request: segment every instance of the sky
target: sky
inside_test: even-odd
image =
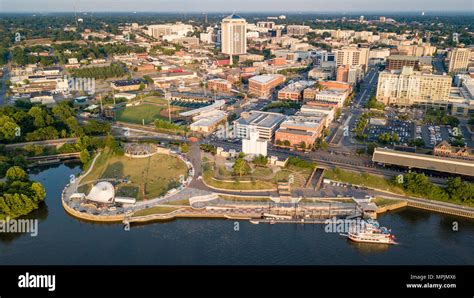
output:
[[[357,11],[364,12],[408,12],[431,11],[451,11],[474,12],[474,0],[0,0],[0,12],[61,12],[74,11],[74,5],[77,11],[112,12],[190,12],[272,12],[352,12]]]

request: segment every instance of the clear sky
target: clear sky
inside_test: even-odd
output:
[[[326,12],[377,11],[390,12],[451,11],[474,12],[474,0],[0,0],[0,12],[60,12],[73,11],[75,5],[77,11],[105,11],[128,12],[140,11],[157,12],[215,12],[220,11],[227,12],[231,11],[242,12],[268,12],[272,11],[285,12]]]

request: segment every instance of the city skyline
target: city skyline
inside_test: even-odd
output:
[[[106,0],[98,1],[86,0],[76,1],[42,0],[35,1],[31,0],[16,1],[10,0],[0,0],[0,7],[3,12],[68,12],[75,11],[115,12],[229,12],[243,13],[248,12],[289,12],[293,13],[316,12],[337,12],[341,13],[350,12],[414,12],[460,12],[467,13],[471,7],[471,13],[474,13],[474,4],[468,0],[456,0],[447,2],[442,0],[422,1],[423,2],[404,0],[393,3],[387,0],[382,1],[370,0],[355,1],[351,0],[334,0],[329,3],[321,1],[297,0],[291,2],[280,0],[273,1],[267,0],[252,1],[248,0],[231,3],[214,0],[197,1],[193,0],[181,0],[177,1],[165,0],[140,0],[132,2],[120,0]]]

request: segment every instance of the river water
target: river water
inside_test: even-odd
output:
[[[0,234],[0,264],[37,265],[61,264],[70,265],[133,265],[138,264],[167,265],[351,265],[365,264],[370,265],[400,264],[413,265],[474,265],[474,221],[412,209],[389,213],[380,217],[378,222],[392,229],[400,244],[392,246],[352,243],[335,233],[325,233],[323,225],[281,224],[270,225],[266,224],[253,225],[246,221],[240,221],[237,232],[234,220],[217,220],[183,219],[162,223],[133,226],[130,231],[125,231],[121,224],[100,224],[81,221],[66,214],[60,203],[60,195],[64,185],[68,183],[70,175],[81,173],[78,164],[63,164],[51,167],[35,168],[30,177],[44,184],[47,192],[46,203],[28,217],[39,219],[38,236],[32,237],[26,234]],[[454,220],[458,226],[458,231],[453,231]]]

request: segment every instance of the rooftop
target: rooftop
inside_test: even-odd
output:
[[[231,19],[236,20],[234,19],[246,20],[240,16],[235,14],[232,14],[224,18],[224,20],[227,19]]]
[[[260,84],[265,84],[270,82],[282,76],[280,75],[257,75],[259,76],[255,76],[249,79],[249,81],[253,81]]]
[[[380,148],[376,148],[374,152],[372,160],[379,163],[389,164],[435,171],[468,176],[474,176],[474,163],[469,160],[456,159],[452,158],[429,155],[406,152]]]
[[[278,113],[274,113],[257,111],[251,111],[247,113],[242,113],[240,118],[234,121],[242,125],[253,125],[263,127],[271,128],[280,123],[285,119],[284,115]]]

